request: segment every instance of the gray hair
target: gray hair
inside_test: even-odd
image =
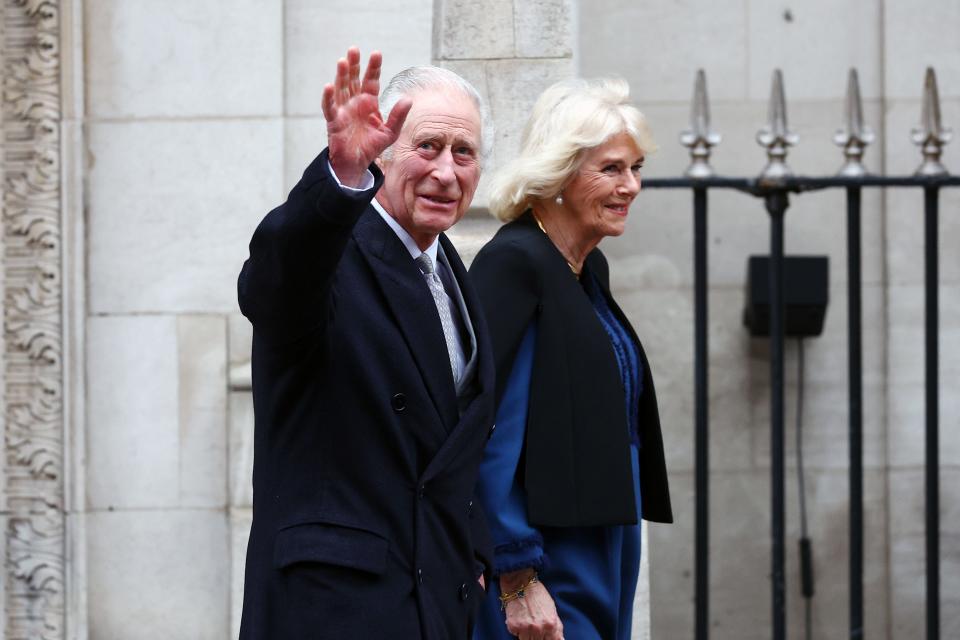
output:
[[[629,86],[624,79],[603,78],[594,80],[568,80],[557,83],[545,90],[537,100],[525,129],[519,157],[496,173],[491,183],[490,196],[490,212],[502,221],[508,222],[518,217],[535,201],[555,198],[570,178],[580,167],[585,151],[599,146],[619,133],[628,133],[640,151],[651,154],[656,148],[643,114],[629,102]]]
[[[392,77],[380,96],[380,109],[385,119],[399,100],[404,97],[412,97],[416,92],[424,90],[451,89],[461,92],[473,101],[479,112],[481,122],[480,161],[487,158],[492,147],[493,131],[492,119],[486,104],[477,90],[471,83],[456,73],[444,68],[432,66],[417,66],[404,69]],[[388,147],[382,155],[389,159],[392,149]]]

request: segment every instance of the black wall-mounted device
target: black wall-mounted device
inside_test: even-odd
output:
[[[783,296],[785,308],[785,332],[787,336],[800,337],[821,335],[828,301],[829,279],[829,261],[827,256],[785,256],[783,264]],[[770,336],[770,297],[769,288],[770,256],[749,256],[747,268],[746,301],[742,320],[752,336]]]

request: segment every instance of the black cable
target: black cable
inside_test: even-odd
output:
[[[801,537],[799,543],[802,586],[802,592],[804,599],[805,623],[805,640],[812,640],[812,598],[814,594],[814,587],[812,557],[812,548],[808,533],[805,480],[803,453],[803,436],[802,432],[804,395],[804,347],[803,338],[798,338],[798,364],[796,438],[798,485],[801,528]]]

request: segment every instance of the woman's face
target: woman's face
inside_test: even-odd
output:
[[[579,222],[579,227],[585,235],[598,240],[607,236],[618,236],[623,233],[630,205],[641,189],[640,171],[644,160],[644,154],[638,148],[628,133],[620,133],[601,145],[585,152],[583,163],[562,191],[563,204]]]

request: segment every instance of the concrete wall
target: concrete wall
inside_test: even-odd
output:
[[[662,149],[646,162],[645,177],[679,176],[690,162],[676,135],[686,127],[695,71],[707,71],[714,128],[725,136],[711,162],[721,175],[756,176],[767,160],[753,136],[765,122],[772,70],[784,70],[790,127],[802,137],[787,159],[797,174],[831,175],[844,159],[830,138],[840,125],[848,67],[859,69],[866,118],[879,136],[864,158],[870,171],[910,175],[920,163],[920,153],[909,139],[910,128],[919,124],[923,71],[930,64],[938,70],[945,123],[960,122],[960,11],[954,2],[925,3],[922,7],[892,1],[810,2],[795,6],[749,1],[639,3],[603,0],[580,12],[578,67],[583,76],[617,74],[629,79],[637,102],[648,115]],[[899,638],[923,635],[923,357],[922,192],[915,190],[865,191],[863,202],[865,638]],[[710,285],[711,627],[717,637],[768,638],[770,633],[768,341],[749,338],[741,323],[746,256],[768,253],[769,223],[761,202],[746,195],[716,190],[710,193]],[[640,195],[625,237],[605,242],[618,295],[646,343],[657,376],[677,520],[673,526],[651,526],[650,579],[653,638],[683,639],[693,636],[693,411],[692,206],[690,193],[648,190]],[[806,341],[804,448],[817,591],[813,606],[813,637],[839,637],[847,631],[847,522],[846,235],[844,194],[837,190],[793,197],[786,218],[786,252],[830,256],[831,299],[823,336]],[[960,193],[947,189],[941,197],[941,429],[942,637],[953,637],[960,629],[957,583],[960,549],[957,482],[960,462],[957,398],[952,386],[960,353],[957,279],[960,237],[956,216]],[[797,344],[787,348],[787,617],[792,636],[801,634],[803,616],[797,560],[798,515],[795,434]],[[951,145],[943,156],[947,167],[960,171],[960,147]]]

